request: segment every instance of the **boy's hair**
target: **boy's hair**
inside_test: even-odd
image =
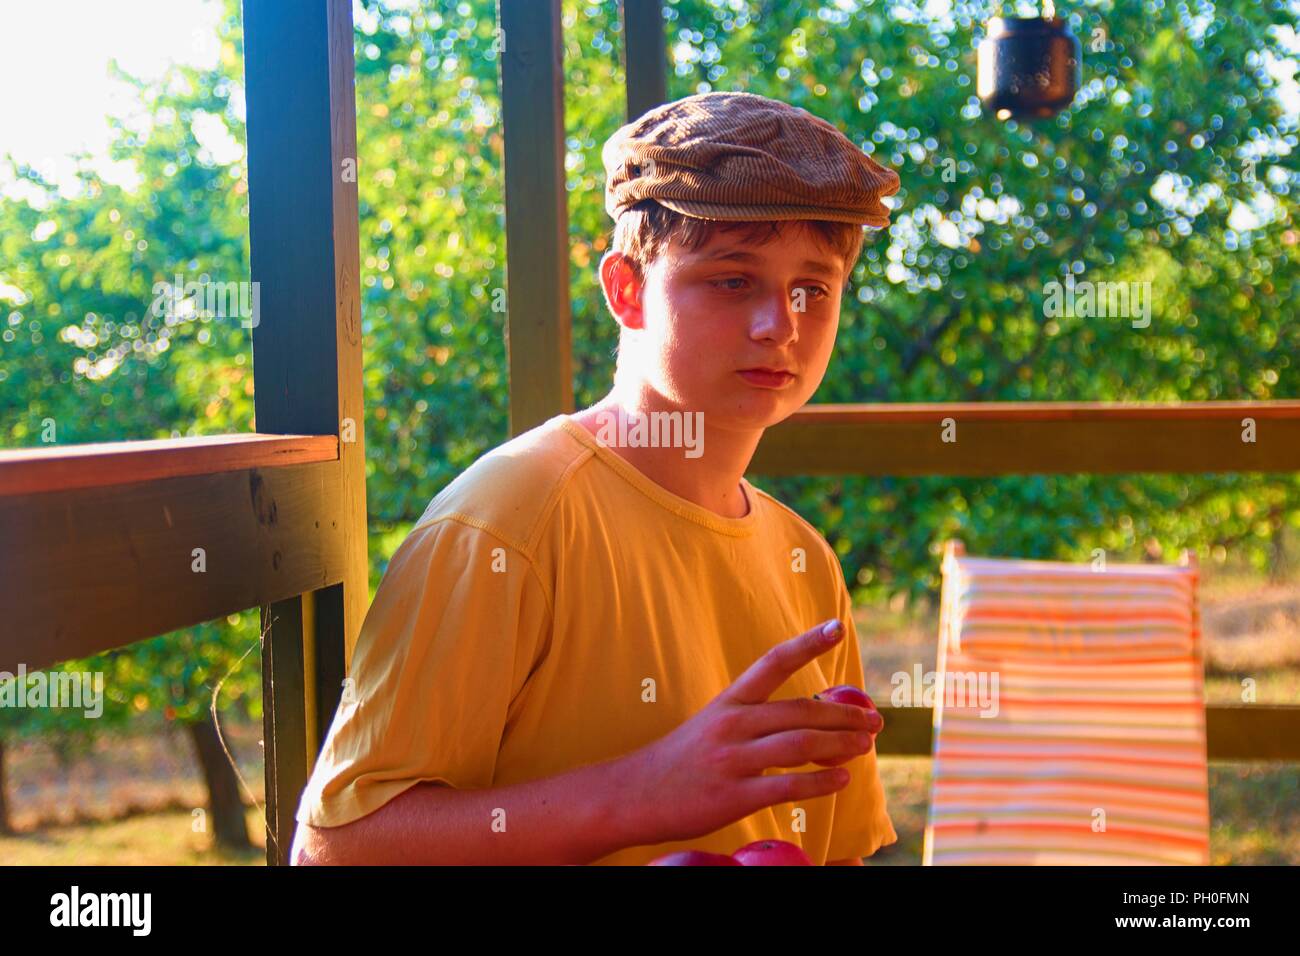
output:
[[[673,238],[692,252],[702,247],[716,231],[739,232],[750,242],[764,244],[779,236],[782,226],[808,227],[825,248],[838,254],[844,262],[844,288],[846,288],[864,244],[865,228],[859,224],[821,220],[743,221],[706,220],[679,214],[652,200],[642,200],[623,213],[617,220],[611,247],[627,257],[639,281],[644,281],[648,266],[666,250]]]

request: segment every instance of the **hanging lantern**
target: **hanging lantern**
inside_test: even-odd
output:
[[[1079,86],[1081,53],[1079,41],[1069,30],[1065,20],[1055,16],[1053,0],[1045,0],[1042,18],[995,17],[989,21],[985,36],[978,48],[978,95],[985,108],[994,112],[999,119],[1052,117],[1070,105]]]

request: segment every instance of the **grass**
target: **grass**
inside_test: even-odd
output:
[[[190,809],[181,809],[137,815],[111,821],[49,827],[15,836],[0,836],[0,860],[9,865],[67,866],[72,865],[182,865],[265,865],[264,821],[258,809],[249,808],[246,817],[254,849],[246,853],[229,853],[215,847],[210,833],[194,833]]]

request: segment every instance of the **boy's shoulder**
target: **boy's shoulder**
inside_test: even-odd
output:
[[[435,496],[411,532],[446,518],[482,530],[529,556],[534,554],[558,502],[581,467],[596,456],[590,446],[569,430],[583,426],[567,425],[565,415],[558,415],[483,454]],[[763,489],[746,480],[746,487],[753,491],[751,505],[761,510],[760,521],[767,534],[821,556],[838,567],[838,556],[820,532],[800,514]]]
[[[749,487],[753,489],[775,516],[777,521],[781,522],[788,533],[811,548],[820,551],[838,566],[838,557],[833,548],[817,528],[795,510],[761,488],[757,488],[750,483]]]
[[[442,519],[452,518],[486,531],[525,553],[532,552],[539,532],[569,477],[592,454],[585,446],[566,431],[562,424],[563,416],[556,416],[485,452],[433,498],[412,531]]]

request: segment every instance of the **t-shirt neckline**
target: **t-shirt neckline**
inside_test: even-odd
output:
[[[741,486],[749,507],[747,514],[737,518],[724,517],[670,491],[657,483],[601,442],[581,424],[573,420],[571,414],[563,413],[550,420],[593,451],[596,457],[644,494],[673,513],[714,530],[735,536],[751,535],[758,521],[759,497],[756,489],[745,477],[741,476]]]

